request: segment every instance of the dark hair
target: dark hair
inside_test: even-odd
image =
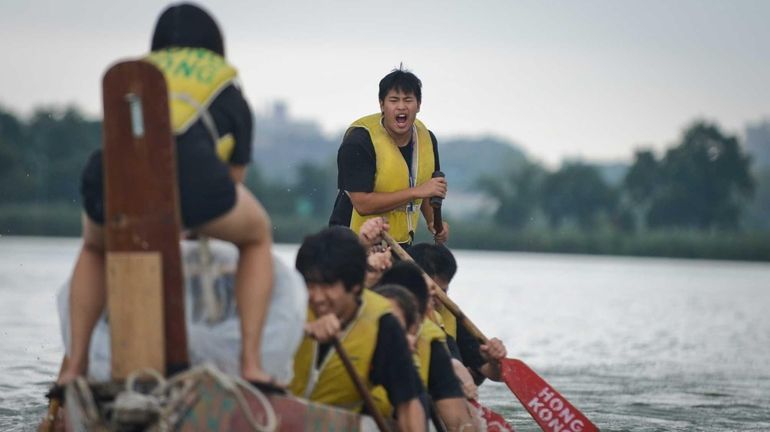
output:
[[[421,103],[421,88],[422,84],[419,78],[410,71],[399,68],[400,69],[395,69],[383,78],[382,79],[379,84],[379,98],[380,102],[384,101],[389,91],[395,89],[407,94],[412,93],[416,98],[418,103]]]
[[[406,328],[408,329],[418,322],[419,318],[417,300],[415,296],[408,290],[401,285],[391,284],[377,285],[372,291],[376,292],[386,298],[394,300],[402,310],[404,314],[406,322]]]
[[[431,277],[438,277],[450,283],[457,270],[457,263],[451,251],[443,245],[439,245],[428,243],[420,243],[412,246],[409,250],[409,253],[417,264]]]
[[[360,243],[356,234],[347,227],[336,226],[326,228],[315,234],[305,237],[296,257],[296,268],[302,275],[306,283],[325,283],[329,284],[341,281],[348,293],[355,287],[363,284],[367,262],[365,249]]]
[[[212,16],[201,7],[190,3],[182,3],[170,6],[162,12],[156,23],[151,45],[151,51],[175,47],[205,48],[218,54],[223,57],[225,56],[223,37],[218,25]]]
[[[401,285],[411,292],[417,300],[419,315],[424,315],[427,309],[428,295],[428,288],[421,270],[413,263],[405,261],[399,261],[384,273],[377,285],[394,284]]]

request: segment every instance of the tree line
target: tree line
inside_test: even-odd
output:
[[[619,184],[613,186],[601,176],[598,168],[583,162],[566,162],[557,170],[549,171],[539,165],[531,163],[500,178],[484,177],[479,182],[479,187],[501,204],[494,214],[495,223],[515,229],[524,228],[543,218],[550,229],[557,229],[565,225],[572,225],[584,230],[593,230],[600,226],[607,226],[626,232],[641,229],[737,230],[741,228],[741,216],[752,197],[756,183],[750,168],[750,158],[739,144],[737,137],[724,134],[716,124],[698,120],[685,130],[680,141],[658,158],[651,149],[637,150],[632,164]]]
[[[71,235],[79,235],[80,176],[90,154],[102,144],[102,121],[87,118],[75,107],[37,109],[28,119],[23,119],[8,111],[0,109],[0,235]],[[327,218],[334,200],[336,168],[333,164],[305,162],[299,165],[294,180],[278,180],[265,178],[254,163],[248,168],[246,184],[260,199],[276,221],[284,217],[312,219],[322,215]]]
[[[603,167],[580,161],[566,161],[558,169],[548,169],[526,157],[502,170],[477,179],[471,188],[492,198],[498,204],[489,216],[479,216],[469,220],[453,219],[451,212],[446,212],[453,227],[453,241],[458,247],[505,248],[508,243],[511,249],[613,253],[615,246],[590,246],[591,240],[614,232],[605,242],[610,245],[645,234],[649,244],[650,233],[681,230],[713,237],[713,233],[739,233],[743,228],[743,217],[755,191],[767,195],[766,173],[758,176],[751,169],[751,160],[736,137],[725,133],[714,123],[698,121],[688,127],[677,142],[660,155],[649,149],[636,151],[632,164],[610,180]],[[0,234],[79,235],[80,175],[90,153],[101,145],[101,122],[83,115],[75,108],[41,108],[24,120],[0,108]],[[252,163],[245,183],[263,203],[272,217],[276,241],[298,241],[306,234],[326,224],[336,195],[336,166],[333,153],[313,161],[295,162],[292,177],[276,178]],[[689,245],[696,236],[687,234],[684,241]],[[645,249],[644,254],[653,254],[658,245]],[[456,150],[460,143],[453,143],[446,151]],[[619,253],[635,253],[625,246]],[[757,218],[770,220],[770,215]]]

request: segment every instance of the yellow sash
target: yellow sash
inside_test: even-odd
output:
[[[228,161],[235,145],[232,135],[219,136],[208,110],[210,103],[237,77],[237,71],[226,62],[224,58],[211,51],[201,48],[175,47],[152,52],[145,58],[163,72],[168,86],[172,128],[175,135],[180,135],[187,131],[197,120],[202,119],[216,144],[217,154],[224,161]]]

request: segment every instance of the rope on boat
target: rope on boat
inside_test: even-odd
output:
[[[199,274],[201,285],[200,284],[203,303],[203,309],[205,321],[210,324],[215,323],[222,320],[224,313],[224,306],[217,300],[215,282],[216,277],[212,265],[213,260],[209,240],[207,236],[199,235],[198,242]]]
[[[113,422],[117,424],[126,425],[135,425],[148,424],[155,421],[160,418],[161,410],[164,401],[162,397],[154,392],[140,392],[135,387],[137,380],[141,377],[150,377],[155,381],[154,391],[165,386],[166,382],[162,375],[153,369],[147,368],[143,368],[130,373],[127,378],[125,384],[125,390],[121,392],[116,396],[113,409]]]
[[[178,374],[167,380],[159,373],[152,369],[141,369],[133,372],[126,378],[125,391],[119,394],[115,404],[115,414],[121,417],[125,423],[140,423],[149,421],[152,416],[160,419],[159,430],[164,431],[173,430],[181,418],[179,409],[197,397],[195,390],[197,380],[202,375],[208,375],[236,399],[239,407],[252,430],[256,432],[272,432],[277,430],[278,424],[277,416],[270,402],[263,393],[241,378],[227,375],[210,364],[204,364]],[[265,412],[265,424],[259,424],[241,389],[250,392],[262,406]],[[157,384],[150,393],[141,393],[135,387],[137,378],[151,376]]]
[[[79,398],[79,401],[82,405],[83,411],[88,422],[92,422],[99,418],[99,412],[95,402],[92,391],[88,384],[87,380],[84,377],[80,376],[74,380],[75,395]]]
[[[186,399],[194,385],[194,378],[203,374],[209,375],[227,391],[233,395],[251,428],[257,432],[272,432],[278,429],[278,421],[277,416],[270,402],[263,393],[241,378],[225,374],[210,364],[206,363],[176,375],[158,386],[154,392],[165,397],[167,401],[167,411],[180,404]],[[265,412],[265,424],[259,424],[246,399],[239,387],[252,394],[262,406]],[[179,391],[173,390],[181,384],[183,388]],[[166,427],[173,426],[173,421],[166,423]],[[175,420],[169,418],[166,420]]]

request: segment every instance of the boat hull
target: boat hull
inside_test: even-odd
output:
[[[164,405],[160,415],[145,424],[135,426],[133,430],[158,431],[163,430],[184,432],[203,431],[255,431],[255,424],[263,428],[269,425],[272,417],[275,421],[273,430],[289,432],[300,431],[347,431],[352,432],[369,430],[374,423],[371,418],[331,406],[315,403],[287,395],[271,394],[262,399],[257,395],[238,386],[230,386],[213,376],[203,375],[196,378],[193,385],[188,386],[171,401]],[[66,401],[49,430],[47,422],[42,423],[39,430],[71,431],[105,431],[128,430],[127,424],[117,424],[114,418],[106,418],[114,414],[115,388],[123,388],[120,384],[106,383],[86,386],[84,380],[67,385],[65,392]]]

